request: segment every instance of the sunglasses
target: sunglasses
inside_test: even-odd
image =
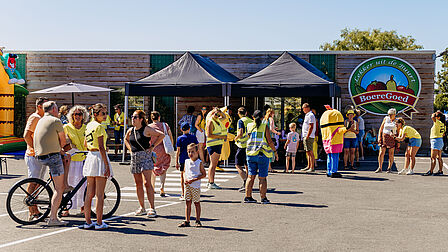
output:
[[[77,116],[82,116],[84,114],[80,113],[75,113],[72,115]]]
[[[206,111],[207,109],[206,108],[202,108],[201,110]]]
[[[137,116],[133,116],[130,118],[135,119],[139,119],[141,117]]]

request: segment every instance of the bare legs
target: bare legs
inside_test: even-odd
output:
[[[64,177],[65,176],[62,175],[58,176],[54,176],[52,177],[54,182],[55,187],[55,191],[51,200],[50,220],[56,220],[58,211],[61,201],[65,187],[64,181]]]
[[[87,177],[87,186],[86,199],[84,205],[85,217],[86,223],[90,224],[92,223],[91,218],[91,206],[93,197],[96,195],[97,200],[96,201],[96,211],[97,221],[98,225],[102,225],[103,210],[104,200],[104,191],[107,179],[104,177]]]
[[[208,179],[209,183],[214,183],[215,171],[219,161],[220,154],[219,154],[215,152],[210,157],[211,161],[208,172]]]
[[[152,183],[152,179],[153,175],[151,170],[144,170],[142,173],[134,174],[134,179],[136,187],[137,195],[140,206],[143,209],[145,209],[143,184],[145,186],[147,194],[147,197],[151,208],[153,209],[155,208],[154,199],[154,188]]]
[[[252,196],[252,191],[256,176],[257,175],[249,175],[247,180],[246,183],[246,196],[247,198],[251,198]],[[265,177],[259,177],[259,183],[260,195],[262,199],[265,198],[266,198],[267,188],[267,178]]]
[[[439,172],[442,172],[443,170],[443,161],[441,155],[442,151],[440,150],[435,149],[431,149],[431,163],[430,172],[433,173],[433,171],[436,165],[437,160],[438,161],[439,167]]]
[[[382,170],[382,166],[384,161],[384,157],[387,149],[386,147],[380,147],[378,159],[378,169],[374,172],[381,172]],[[389,155],[389,160],[388,171],[391,171],[393,163],[394,163],[394,149],[396,148],[390,148],[388,149]]]

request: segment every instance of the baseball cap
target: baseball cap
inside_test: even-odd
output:
[[[190,129],[190,126],[188,122],[185,122],[181,124],[181,128],[184,132],[185,131]]]

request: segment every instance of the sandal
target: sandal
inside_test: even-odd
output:
[[[61,213],[61,217],[69,217],[70,215],[69,211],[67,210],[68,211],[64,211]]]
[[[179,227],[190,227],[190,222],[188,221],[183,221],[182,223],[177,226]]]
[[[196,221],[195,223],[195,227],[202,227],[202,225],[200,221]]]
[[[344,170],[348,170],[349,169],[348,166],[344,166]]]

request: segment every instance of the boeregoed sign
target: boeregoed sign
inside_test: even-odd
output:
[[[390,56],[377,56],[369,59],[363,62],[356,67],[349,78],[348,88],[353,103],[356,107],[360,107],[367,112],[378,115],[387,115],[387,111],[391,108],[395,108],[399,114],[401,112],[411,118],[413,113],[419,112],[415,109],[421,89],[421,82],[419,74],[414,67],[402,59]]]

